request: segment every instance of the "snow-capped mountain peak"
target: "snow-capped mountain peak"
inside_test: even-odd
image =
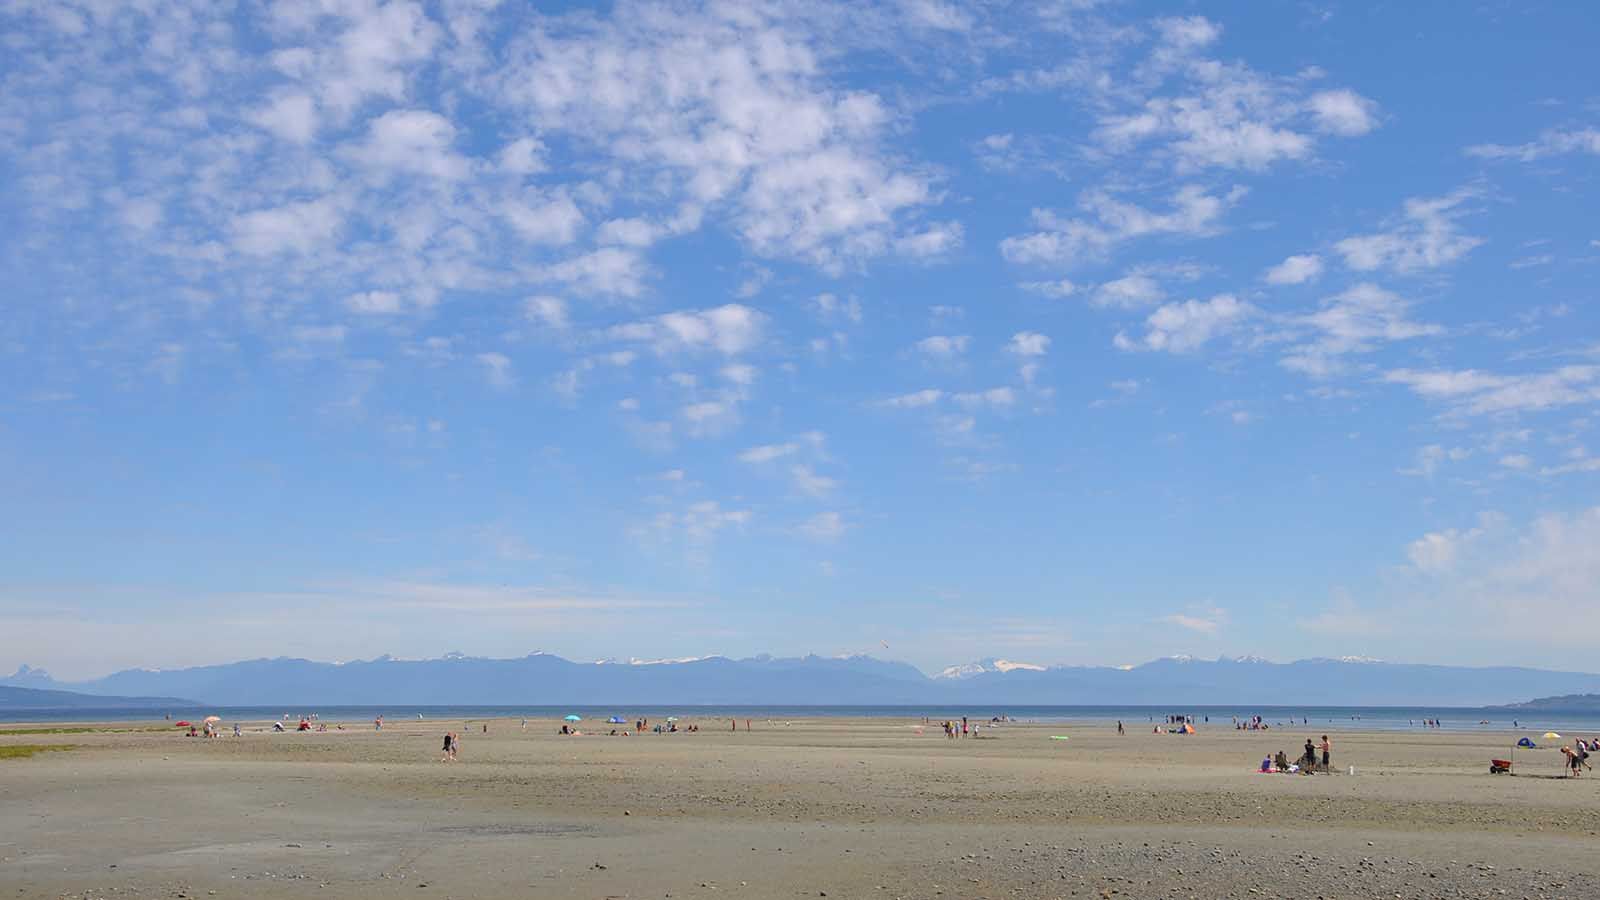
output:
[[[992,658],[987,658],[978,661],[947,667],[934,676],[936,679],[957,680],[993,672],[1004,673],[1017,670],[1034,671],[1045,671],[1047,667],[1032,663]]]

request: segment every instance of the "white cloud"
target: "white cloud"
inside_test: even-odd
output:
[[[597,232],[597,240],[603,244],[621,245],[641,248],[650,246],[662,237],[667,230],[642,218],[630,217],[609,220],[601,224]]]
[[[1503,375],[1474,370],[1423,370],[1399,369],[1386,372],[1383,380],[1407,386],[1420,397],[1448,402],[1456,412],[1475,415],[1538,411],[1600,400],[1600,366],[1575,365],[1562,367],[1549,372],[1514,375]]]
[[[1193,351],[1214,339],[1229,333],[1257,312],[1255,308],[1230,294],[1220,294],[1208,300],[1190,300],[1163,306],[1147,318],[1145,336],[1133,339],[1119,332],[1114,342],[1119,349],[1130,350],[1166,351],[1180,353]]]
[[[1455,262],[1483,243],[1483,239],[1461,233],[1458,220],[1467,213],[1462,205],[1476,195],[1473,189],[1461,189],[1451,194],[1436,198],[1412,198],[1405,201],[1402,218],[1385,231],[1342,239],[1335,246],[1347,266],[1358,271],[1370,271],[1385,267],[1400,273],[1439,268]]]
[[[1577,152],[1600,155],[1600,131],[1591,127],[1577,130],[1555,129],[1546,131],[1535,141],[1519,145],[1481,144],[1466,149],[1468,155],[1491,160],[1511,160],[1530,162],[1553,156]]]
[[[719,368],[719,374],[726,380],[742,387],[747,387],[754,384],[759,375],[759,370],[754,366],[744,363],[732,363]]]
[[[1207,636],[1214,636],[1228,621],[1227,610],[1217,607],[1197,606],[1180,613],[1175,613],[1162,617],[1162,621]]]
[[[936,335],[922,339],[916,343],[916,350],[924,355],[938,359],[949,359],[965,353],[970,343],[970,337],[965,335],[953,336]]]
[[[1503,467],[1515,470],[1525,470],[1531,467],[1534,461],[1531,457],[1525,454],[1510,454],[1501,457],[1498,462]]]
[[[1571,511],[1549,513],[1517,526],[1495,513],[1480,514],[1474,527],[1431,532],[1406,547],[1413,567],[1413,580],[1400,586],[1407,593],[1391,615],[1407,615],[1449,630],[1457,639],[1470,636],[1493,642],[1496,647],[1552,648],[1591,648],[1600,634],[1600,507],[1580,507]]]
[[[646,320],[611,328],[606,334],[615,339],[646,342],[661,356],[675,353],[715,351],[728,356],[736,356],[753,349],[762,339],[766,316],[755,309],[738,304],[728,304],[715,308],[671,312]]]
[[[1025,282],[1019,285],[1022,289],[1048,297],[1060,299],[1071,296],[1077,292],[1078,286],[1068,279],[1059,279],[1051,281],[1039,281]]]
[[[475,359],[485,370],[485,374],[489,384],[495,388],[504,390],[511,387],[516,383],[511,360],[503,354],[496,352],[484,352],[476,355]]]
[[[1014,334],[1006,349],[1010,353],[1024,357],[1036,357],[1045,355],[1052,341],[1049,337],[1040,333],[1023,331]]]
[[[859,324],[863,319],[862,307],[859,300],[853,297],[842,299],[831,293],[821,293],[811,300],[819,318],[826,322],[830,322],[842,319],[853,324]]]
[[[368,291],[349,295],[345,301],[346,307],[356,313],[366,315],[388,315],[400,312],[402,308],[401,298],[398,294],[388,291]]]
[[[530,320],[546,328],[557,331],[565,331],[570,325],[568,317],[567,304],[561,298],[545,295],[528,297],[524,302],[524,314]]]
[[[740,418],[738,396],[724,395],[715,399],[701,399],[686,404],[678,410],[686,432],[692,437],[711,437],[725,433],[739,424]]]
[[[314,100],[306,94],[295,92],[285,92],[277,95],[266,105],[247,115],[251,122],[285,140],[298,144],[308,144],[317,135],[318,119]]]
[[[1347,137],[1364,135],[1377,127],[1376,104],[1348,89],[1340,89],[1315,93],[1307,102],[1320,131]]]
[[[1221,215],[1246,192],[1238,186],[1225,195],[1212,195],[1199,185],[1187,185],[1178,189],[1172,197],[1169,211],[1156,212],[1116,199],[1102,191],[1091,191],[1079,201],[1079,209],[1088,216],[1068,219],[1046,210],[1033,210],[1033,221],[1038,231],[1004,239],[1000,245],[1004,257],[1013,263],[1036,264],[1072,264],[1101,257],[1119,244],[1144,236],[1170,234],[1195,237],[1214,233]]]
[[[508,174],[524,176],[538,174],[547,170],[548,166],[544,158],[546,147],[539,139],[531,137],[523,137],[511,142],[502,148],[497,158],[498,169]]]
[[[1442,532],[1431,532],[1411,543],[1407,549],[1407,555],[1413,565],[1422,571],[1435,572],[1447,570],[1454,565],[1462,544],[1480,535],[1476,532],[1471,531],[1464,533],[1452,529]]]
[[[963,242],[964,228],[957,222],[945,222],[932,225],[923,230],[903,235],[895,240],[894,249],[900,255],[912,258],[931,258],[943,256],[959,248]]]
[[[1292,346],[1280,362],[1287,368],[1317,377],[1324,377],[1342,372],[1344,367],[1343,356],[1371,351],[1377,344],[1440,334],[1444,331],[1440,326],[1412,321],[1406,316],[1412,303],[1371,283],[1360,283],[1341,293],[1325,299],[1318,311],[1294,321],[1315,331],[1312,341]]]
[[[803,535],[817,541],[835,541],[842,537],[849,527],[840,513],[831,511],[818,513],[801,523],[797,530]]]
[[[800,445],[794,442],[756,446],[741,452],[738,456],[739,461],[750,464],[760,464],[770,462],[795,453],[799,451]]]
[[[392,110],[371,121],[365,143],[346,147],[346,153],[364,166],[448,180],[460,180],[471,173],[471,161],[452,150],[456,134],[456,128],[441,115],[427,110]]]
[[[1447,448],[1439,444],[1431,444],[1418,449],[1415,468],[1402,470],[1402,474],[1432,478],[1441,464],[1447,461],[1460,461],[1471,457],[1471,451],[1461,447]]]
[[[716,500],[704,500],[691,503],[680,512],[664,511],[653,517],[639,532],[644,535],[685,541],[693,547],[702,548],[712,543],[720,533],[730,528],[741,529],[751,521],[752,513],[745,509],[726,509]]]
[[[830,477],[816,473],[810,465],[798,464],[790,467],[790,475],[797,491],[813,497],[822,497],[831,493],[837,486],[837,481]]]
[[[586,222],[585,216],[572,199],[565,195],[548,196],[538,190],[530,189],[519,195],[509,196],[502,200],[497,210],[503,219],[526,241],[540,245],[563,246],[575,241]]]
[[[1298,285],[1315,279],[1323,272],[1323,263],[1320,256],[1313,254],[1289,256],[1280,263],[1267,270],[1263,277],[1267,283],[1275,285]]]
[[[834,88],[819,69],[825,39],[808,29],[808,19],[764,8],[684,8],[629,3],[607,18],[584,14],[555,20],[513,42],[495,100],[539,122],[544,135],[559,133],[614,156],[617,163],[686,211],[727,209],[738,236],[755,255],[801,258],[834,270],[855,260],[891,253],[919,256],[944,252],[959,242],[960,228],[953,223],[911,228],[914,212],[937,201],[927,175],[890,159],[878,146],[891,116],[876,94]]]
[[[1124,309],[1134,309],[1151,306],[1161,301],[1166,295],[1158,282],[1146,274],[1136,273],[1103,283],[1096,288],[1091,299],[1092,304],[1096,306]]]
[[[1346,89],[1324,91],[1305,98],[1302,79],[1267,76],[1237,62],[1226,63],[1200,55],[1220,35],[1221,27],[1200,17],[1158,20],[1158,38],[1145,65],[1122,83],[1108,84],[1105,73],[1085,85],[1096,99],[1114,110],[1100,112],[1094,138],[1104,150],[1122,154],[1154,143],[1156,157],[1170,159],[1180,173],[1215,167],[1262,171],[1279,161],[1309,159],[1316,143],[1304,128],[1345,136],[1361,135],[1375,127],[1374,103]]]
[[[1010,407],[1016,403],[1016,391],[1009,387],[997,387],[979,391],[954,393],[949,397],[954,403],[970,409],[983,407],[1000,408]]]
[[[568,284],[580,292],[592,294],[612,294],[632,298],[642,292],[646,266],[636,251],[613,247],[605,247],[548,266],[543,273],[547,279]],[[549,232],[552,237],[561,237],[560,229]]]
[[[900,408],[919,408],[933,405],[939,402],[944,396],[944,392],[936,389],[926,389],[894,397],[884,402],[887,406]]]
[[[265,256],[291,252],[305,255],[318,251],[334,240],[343,226],[344,212],[340,203],[333,197],[324,197],[316,200],[289,203],[238,215],[229,224],[232,245],[243,254]]]

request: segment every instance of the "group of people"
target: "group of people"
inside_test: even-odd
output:
[[[952,720],[946,720],[941,723],[946,737],[951,739],[955,738],[964,737],[970,734],[970,729],[968,717],[963,716],[959,722]]]
[[[1591,750],[1600,750],[1600,740],[1592,742],[1587,742],[1582,739],[1574,741],[1574,746],[1562,746],[1561,751],[1565,757],[1570,777],[1580,777],[1584,770],[1592,770],[1592,766],[1587,762]]]
[[[1307,774],[1317,771],[1331,771],[1331,740],[1328,735],[1321,735],[1320,745],[1307,737],[1302,755],[1296,762],[1291,763],[1283,750],[1279,750],[1274,756],[1263,759],[1259,771],[1265,773],[1270,772]],[[1320,765],[1318,758],[1320,750]]]
[[[1236,730],[1248,730],[1252,731],[1261,730],[1268,730],[1271,726],[1263,720],[1261,716],[1256,715],[1244,720],[1234,719],[1234,723]]]

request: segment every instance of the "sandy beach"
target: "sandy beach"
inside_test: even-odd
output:
[[[1518,764],[1519,777],[1490,776],[1486,768],[1514,739],[1505,733],[1331,731],[1337,775],[1257,775],[1261,758],[1282,748],[1291,757],[1326,728],[1239,732],[1222,725],[1191,736],[1152,735],[1148,723],[1131,723],[1126,737],[1109,725],[1007,724],[958,741],[908,719],[823,719],[768,722],[730,733],[728,719],[701,718],[699,733],[561,736],[556,721],[459,721],[347,722],[326,732],[272,733],[250,722],[241,738],[188,739],[175,729],[20,734],[21,724],[0,728],[0,746],[71,745],[72,749],[0,761],[0,894],[17,897],[246,897],[509,896],[622,898],[787,897],[1572,897],[1600,890],[1600,778],[1558,779],[1554,756]],[[462,734],[459,761],[439,762],[443,733]]]

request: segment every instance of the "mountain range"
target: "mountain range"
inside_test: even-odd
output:
[[[290,658],[262,659],[170,670],[130,669],[88,681],[61,684],[41,670],[24,666],[0,684],[104,696],[189,696],[220,706],[293,705],[766,705],[1143,705],[1328,706],[1477,706],[1511,703],[1559,692],[1600,692],[1600,675],[1510,667],[1479,668],[1382,662],[1363,658],[1309,659],[1280,664],[1253,657],[1206,660],[1172,656],[1136,666],[1047,666],[991,659],[945,669],[931,678],[910,664],[867,657],[771,657],[575,662],[542,652],[509,659],[480,658],[451,653],[442,658],[413,660],[388,657],[339,663]]]
[[[24,687],[0,684],[0,711],[36,710],[73,708],[84,709],[154,709],[196,706],[195,701],[169,697],[134,697],[95,695],[70,691]]]
[[[1600,694],[1588,693],[1536,698],[1525,702],[1509,704],[1503,707],[1508,710],[1521,710],[1547,712],[1577,712],[1593,714],[1600,711]]]

